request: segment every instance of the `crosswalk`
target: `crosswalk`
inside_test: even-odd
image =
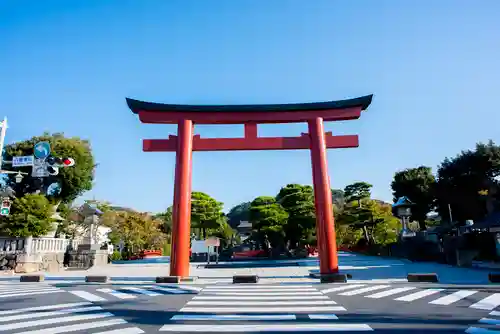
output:
[[[132,286],[125,285],[121,286],[112,286],[112,288],[97,288],[91,292],[90,291],[74,289],[75,290],[68,290],[68,292],[87,301],[96,302],[101,302],[113,299],[120,299],[124,300],[135,299],[141,296],[155,297],[159,296],[168,295],[191,294],[196,294],[203,289],[200,287],[180,285],[148,285]]]
[[[50,294],[64,292],[64,290],[45,283],[31,283],[9,282],[0,282],[0,304],[2,299],[7,298],[12,298],[28,296],[33,296]]]
[[[477,325],[469,327],[465,332],[471,334],[500,334],[500,330],[494,329],[495,328],[499,328],[500,324],[500,312],[496,311],[490,312],[488,317],[484,317],[479,320]]]
[[[462,303],[469,303],[468,307],[473,309],[486,310],[493,310],[500,305],[500,293],[489,293],[470,289],[464,289],[426,288],[412,286],[396,287],[389,285],[378,285],[352,284],[340,285],[320,291],[325,294],[336,294],[339,296],[360,296],[371,299],[391,298],[396,301],[408,302],[421,301],[423,300],[433,305],[440,305],[444,306],[451,305],[460,301]]]
[[[0,311],[0,333],[25,334],[54,334],[80,331],[91,334],[140,334],[145,332],[139,328],[131,325],[123,319],[115,317],[112,313],[106,312],[101,307],[89,302],[82,302],[78,303],[72,303],[48,305],[33,307]]]
[[[241,332],[292,332],[339,331],[373,331],[369,325],[356,323],[341,323],[338,314],[347,311],[344,307],[335,302],[311,285],[259,285],[228,285],[210,286],[205,288],[174,315],[169,320],[165,325],[160,328],[160,332],[203,332],[207,333],[226,332],[236,333]]]

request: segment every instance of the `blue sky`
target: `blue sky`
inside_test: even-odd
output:
[[[248,0],[86,1],[36,1],[0,0],[0,113],[9,118],[8,142],[23,140],[47,130],[90,139],[98,165],[94,190],[83,195],[146,211],[161,211],[171,204],[173,192],[174,153],[142,153],[141,138],[165,138],[176,131],[174,126],[144,125],[126,108],[125,97],[168,103],[211,104],[279,103],[336,100],[374,93],[373,105],[356,121],[327,124],[327,130],[336,134],[360,134],[360,148],[331,151],[328,155],[332,187],[339,188],[356,181],[366,181],[374,184],[373,197],[391,201],[390,181],[397,170],[422,164],[436,168],[443,158],[473,147],[477,141],[500,140],[500,119],[497,100],[500,87],[500,1],[425,0],[419,1]],[[274,195],[287,183],[311,184],[309,151],[266,151],[198,153],[194,155],[193,190],[206,192],[225,203],[226,208],[261,195]],[[243,126],[197,126],[195,131],[205,137],[234,137],[243,135]],[[306,130],[306,124],[260,126],[262,136],[298,135]]]

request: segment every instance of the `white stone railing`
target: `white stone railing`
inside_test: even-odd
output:
[[[75,240],[59,238],[16,238],[0,237],[0,252],[17,252],[22,251],[26,253],[65,253],[70,243],[75,250],[81,242],[79,240]]]
[[[60,253],[60,252],[64,253],[67,249],[70,244],[75,250],[80,242],[76,240],[57,238],[33,238],[31,246],[31,253]]]

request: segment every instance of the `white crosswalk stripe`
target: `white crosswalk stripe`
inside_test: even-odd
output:
[[[159,331],[164,332],[248,332],[327,331],[372,331],[371,327],[365,324],[350,324],[339,321],[338,313],[347,310],[323,294],[311,285],[257,285],[237,285],[211,286],[204,289],[175,314]],[[303,322],[304,317],[314,321]]]
[[[472,295],[478,292],[479,291],[469,290],[460,290],[451,294],[437,299],[430,302],[430,304],[443,305],[449,305],[463,299]]]
[[[81,290],[68,290],[68,292],[85,300],[93,302],[102,302],[107,301],[109,297],[125,300],[135,299],[141,296],[155,297],[159,296],[168,295],[191,294],[196,294],[202,289],[197,287],[178,286],[170,285],[172,286],[144,285],[139,286],[113,286],[113,288],[98,288],[92,292]]]
[[[85,331],[86,333],[101,334],[112,334],[116,333],[129,334],[138,334],[145,333],[140,328],[129,325],[125,320],[117,318],[111,313],[104,311],[101,307],[88,302],[74,303],[48,305],[1,311],[0,314],[0,332],[23,334],[54,334],[78,331]],[[90,332],[91,329],[98,329],[100,328],[106,328],[106,332]],[[121,327],[117,328],[112,329],[112,327]]]
[[[470,302],[469,308],[485,310],[493,310],[500,305],[500,293],[494,293],[476,302],[470,301],[467,299],[479,293],[479,291],[465,289],[461,290],[440,288],[418,288],[414,286],[395,287],[390,285],[371,285],[367,287],[366,284],[340,284],[331,288],[320,290],[324,295],[336,293],[340,296],[353,296],[362,295],[367,298],[374,299],[378,299],[388,297],[396,301],[411,302],[423,300],[429,304],[447,306],[462,301]],[[372,290],[377,292],[371,294]]]
[[[43,295],[64,292],[64,290],[60,289],[49,284],[43,283],[31,283],[9,282],[0,282],[0,300],[4,298],[16,298],[26,296],[30,296]]]
[[[500,330],[496,330],[488,328],[480,327],[476,327],[479,326],[486,325],[486,326],[490,325],[491,326],[500,326],[500,319],[492,317],[500,317],[500,312],[496,311],[493,311],[489,313],[489,317],[485,317],[480,319],[476,325],[474,326],[469,327],[465,332],[471,334],[500,334]]]

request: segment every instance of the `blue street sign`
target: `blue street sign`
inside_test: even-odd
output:
[[[50,145],[49,142],[39,142],[35,144],[34,149],[34,156],[39,159],[44,159],[48,157],[51,151]]]
[[[32,156],[16,156],[12,157],[12,167],[23,167],[32,166],[34,163],[34,157]]]

